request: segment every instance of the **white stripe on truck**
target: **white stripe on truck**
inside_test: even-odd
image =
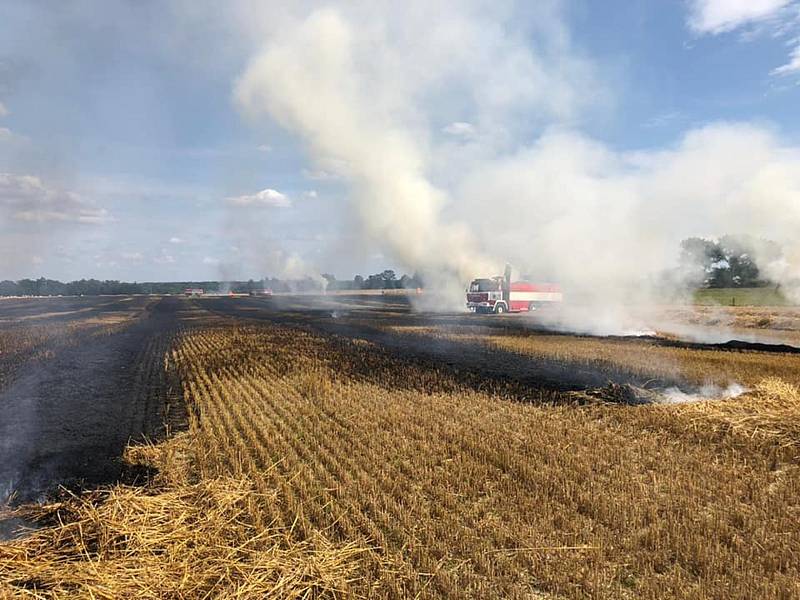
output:
[[[510,299],[513,302],[559,302],[563,300],[563,296],[561,292],[520,292],[512,291]]]

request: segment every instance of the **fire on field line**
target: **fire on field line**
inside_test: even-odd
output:
[[[797,519],[800,394],[796,385],[775,376],[748,382],[753,391],[734,400],[673,405],[626,406],[607,402],[576,402],[571,394],[544,393],[519,403],[515,382],[481,381],[432,361],[402,359],[378,346],[301,328],[208,317],[180,330],[164,365],[178,378],[189,416],[188,430],[156,445],[129,447],[126,460],[158,470],[143,487],[119,485],[19,511],[43,528],[0,546],[0,591],[7,597],[243,597],[405,597],[502,598],[689,597],[790,597],[798,593]]]

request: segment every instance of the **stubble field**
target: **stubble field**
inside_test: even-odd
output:
[[[147,476],[131,485],[112,485],[47,504],[19,508],[18,514],[45,526],[25,537],[0,544],[0,593],[12,597],[119,597],[630,598],[794,598],[800,594],[800,391],[800,354],[669,345],[660,342],[546,334],[503,320],[476,322],[457,316],[420,317],[381,303],[348,308],[224,298],[182,301],[169,312],[170,344],[149,346],[147,364],[160,364],[164,395],[171,391],[185,403],[188,425],[158,444],[130,446],[125,458]],[[725,387],[735,381],[749,391],[735,398],[670,404],[659,401],[669,389],[697,395],[709,384]],[[648,391],[651,402],[632,405],[627,389]]]

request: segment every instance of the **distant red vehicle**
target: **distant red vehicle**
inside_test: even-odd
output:
[[[524,281],[511,282],[511,269],[507,268],[504,276],[498,276],[490,278],[479,278],[472,281],[466,295],[467,307],[472,311],[478,313],[492,313],[501,314],[507,312],[521,312],[537,310],[545,306],[552,306],[563,301],[563,294],[559,284],[551,283],[535,283]]]

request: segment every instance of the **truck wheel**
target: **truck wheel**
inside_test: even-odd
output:
[[[535,311],[537,308],[535,303],[533,302],[532,301],[529,305],[528,310],[531,311]]]
[[[495,313],[498,314],[502,314],[506,312],[506,307],[502,304],[497,304],[495,308]]]

